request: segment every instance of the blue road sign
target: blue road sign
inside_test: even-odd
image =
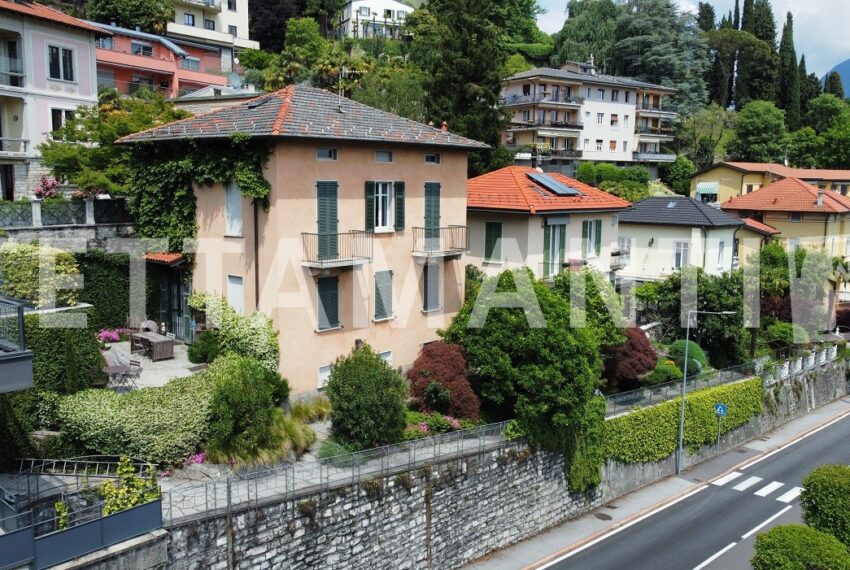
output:
[[[715,414],[719,417],[724,417],[728,416],[728,406],[723,403],[716,403],[714,406]]]

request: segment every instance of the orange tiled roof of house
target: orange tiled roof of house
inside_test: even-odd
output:
[[[794,168],[775,163],[766,163],[744,162],[729,161],[720,163],[713,165],[707,170],[719,166],[727,166],[740,171],[753,172],[767,172],[783,178],[793,178],[813,180],[821,180],[850,181],[850,170],[828,169],[816,169]]]
[[[631,204],[627,201],[558,173],[545,173],[555,181],[579,191],[582,194],[575,196],[561,196],[529,178],[528,174],[542,174],[534,168],[519,166],[509,166],[469,180],[467,184],[467,205],[468,209],[515,211],[532,213],[570,211],[617,210],[628,208]]]
[[[36,3],[26,4],[14,2],[7,0],[0,0],[0,9],[54,22],[103,35],[111,35],[110,33],[89,24],[79,19],[49,7]]]
[[[756,220],[752,218],[743,218],[741,221],[743,222],[747,229],[766,235],[775,235],[780,233],[780,231],[772,226]]]
[[[850,212],[850,198],[828,191],[823,191],[823,203],[819,207],[818,200],[821,190],[796,178],[786,178],[742,196],[732,198],[720,206],[724,210],[740,210],[796,212],[812,212],[845,213]]]
[[[168,265],[172,265],[177,263],[183,261],[184,257],[181,253],[155,252],[147,253],[144,256],[145,261]]]

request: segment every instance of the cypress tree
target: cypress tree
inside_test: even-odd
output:
[[[750,101],[756,100],[775,101],[777,92],[776,83],[779,59],[776,49],[776,25],[769,0],[745,0],[742,29],[749,32],[766,44],[764,49],[755,49],[744,50],[739,54],[738,75],[735,90],[735,106],[740,110]]]
[[[800,100],[801,96],[799,68],[796,56],[793,37],[793,16],[789,11],[783,31],[779,51],[780,62],[779,71],[779,83],[778,106],[786,111],[786,121],[789,131],[793,132],[800,128],[801,120],[801,105]]]
[[[831,94],[843,100],[845,98],[845,94],[842,80],[838,71],[832,71],[827,75],[823,92],[829,94]]]
[[[715,29],[716,25],[716,16],[714,8],[709,2],[699,2],[697,18],[697,25],[703,32]]]
[[[799,69],[800,93],[800,108],[801,116],[804,117],[808,114],[809,102],[821,94],[821,86],[820,81],[815,74],[809,74],[807,70],[805,55],[800,58]]]
[[[746,31],[753,32],[753,22],[754,0],[744,0],[742,16],[741,15],[740,28],[741,30]]]
[[[734,29],[739,30],[741,25],[740,15],[739,0],[735,0],[733,21]]]

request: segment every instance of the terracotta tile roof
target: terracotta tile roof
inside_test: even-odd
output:
[[[9,0],[0,0],[0,10],[13,12],[44,20],[46,20],[76,28],[96,33],[99,35],[110,35],[112,34],[100,29],[81,20],[49,7],[35,3],[27,4],[14,2]]]
[[[850,181],[850,170],[792,168],[781,164],[769,163],[735,162],[724,162],[714,165],[707,170],[720,166],[727,166],[743,172],[763,173],[766,172],[782,178],[795,178],[809,180]]]
[[[127,136],[118,141],[123,143],[183,139],[224,138],[240,133],[250,136],[341,140],[451,147],[473,150],[488,149],[488,145],[349,100],[327,91],[302,85],[293,85],[272,93],[255,98],[241,104],[201,114]]]
[[[769,225],[763,223],[751,218],[742,218],[741,220],[744,224],[746,228],[755,232],[765,235],[775,235],[780,233],[780,231],[773,227]]]
[[[722,209],[733,211],[747,210],[758,211],[847,213],[850,212],[850,199],[834,192],[828,191],[823,191],[823,206],[817,206],[819,189],[796,178],[786,178],[752,192],[732,199],[722,204]]]
[[[667,196],[663,197],[650,197],[636,203],[620,215],[620,224],[640,224],[674,226],[705,227],[726,227],[743,226],[742,221],[700,201],[692,198],[681,196]]]
[[[151,252],[144,255],[144,259],[148,262],[169,265],[175,265],[181,262],[186,258],[180,253]]]
[[[552,179],[580,191],[582,196],[559,196],[529,178],[527,174],[540,174],[538,170],[529,167],[517,166],[510,166],[469,180],[467,184],[467,209],[484,210],[518,211],[530,213],[607,210],[621,210],[630,206],[629,202],[565,176],[558,173],[547,173]]]

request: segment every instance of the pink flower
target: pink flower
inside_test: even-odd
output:
[[[460,422],[455,418],[451,416],[444,416],[445,420],[451,425],[452,429],[457,430],[461,428]]]
[[[429,430],[427,422],[422,421],[418,425],[419,430],[423,433],[428,433]]]

